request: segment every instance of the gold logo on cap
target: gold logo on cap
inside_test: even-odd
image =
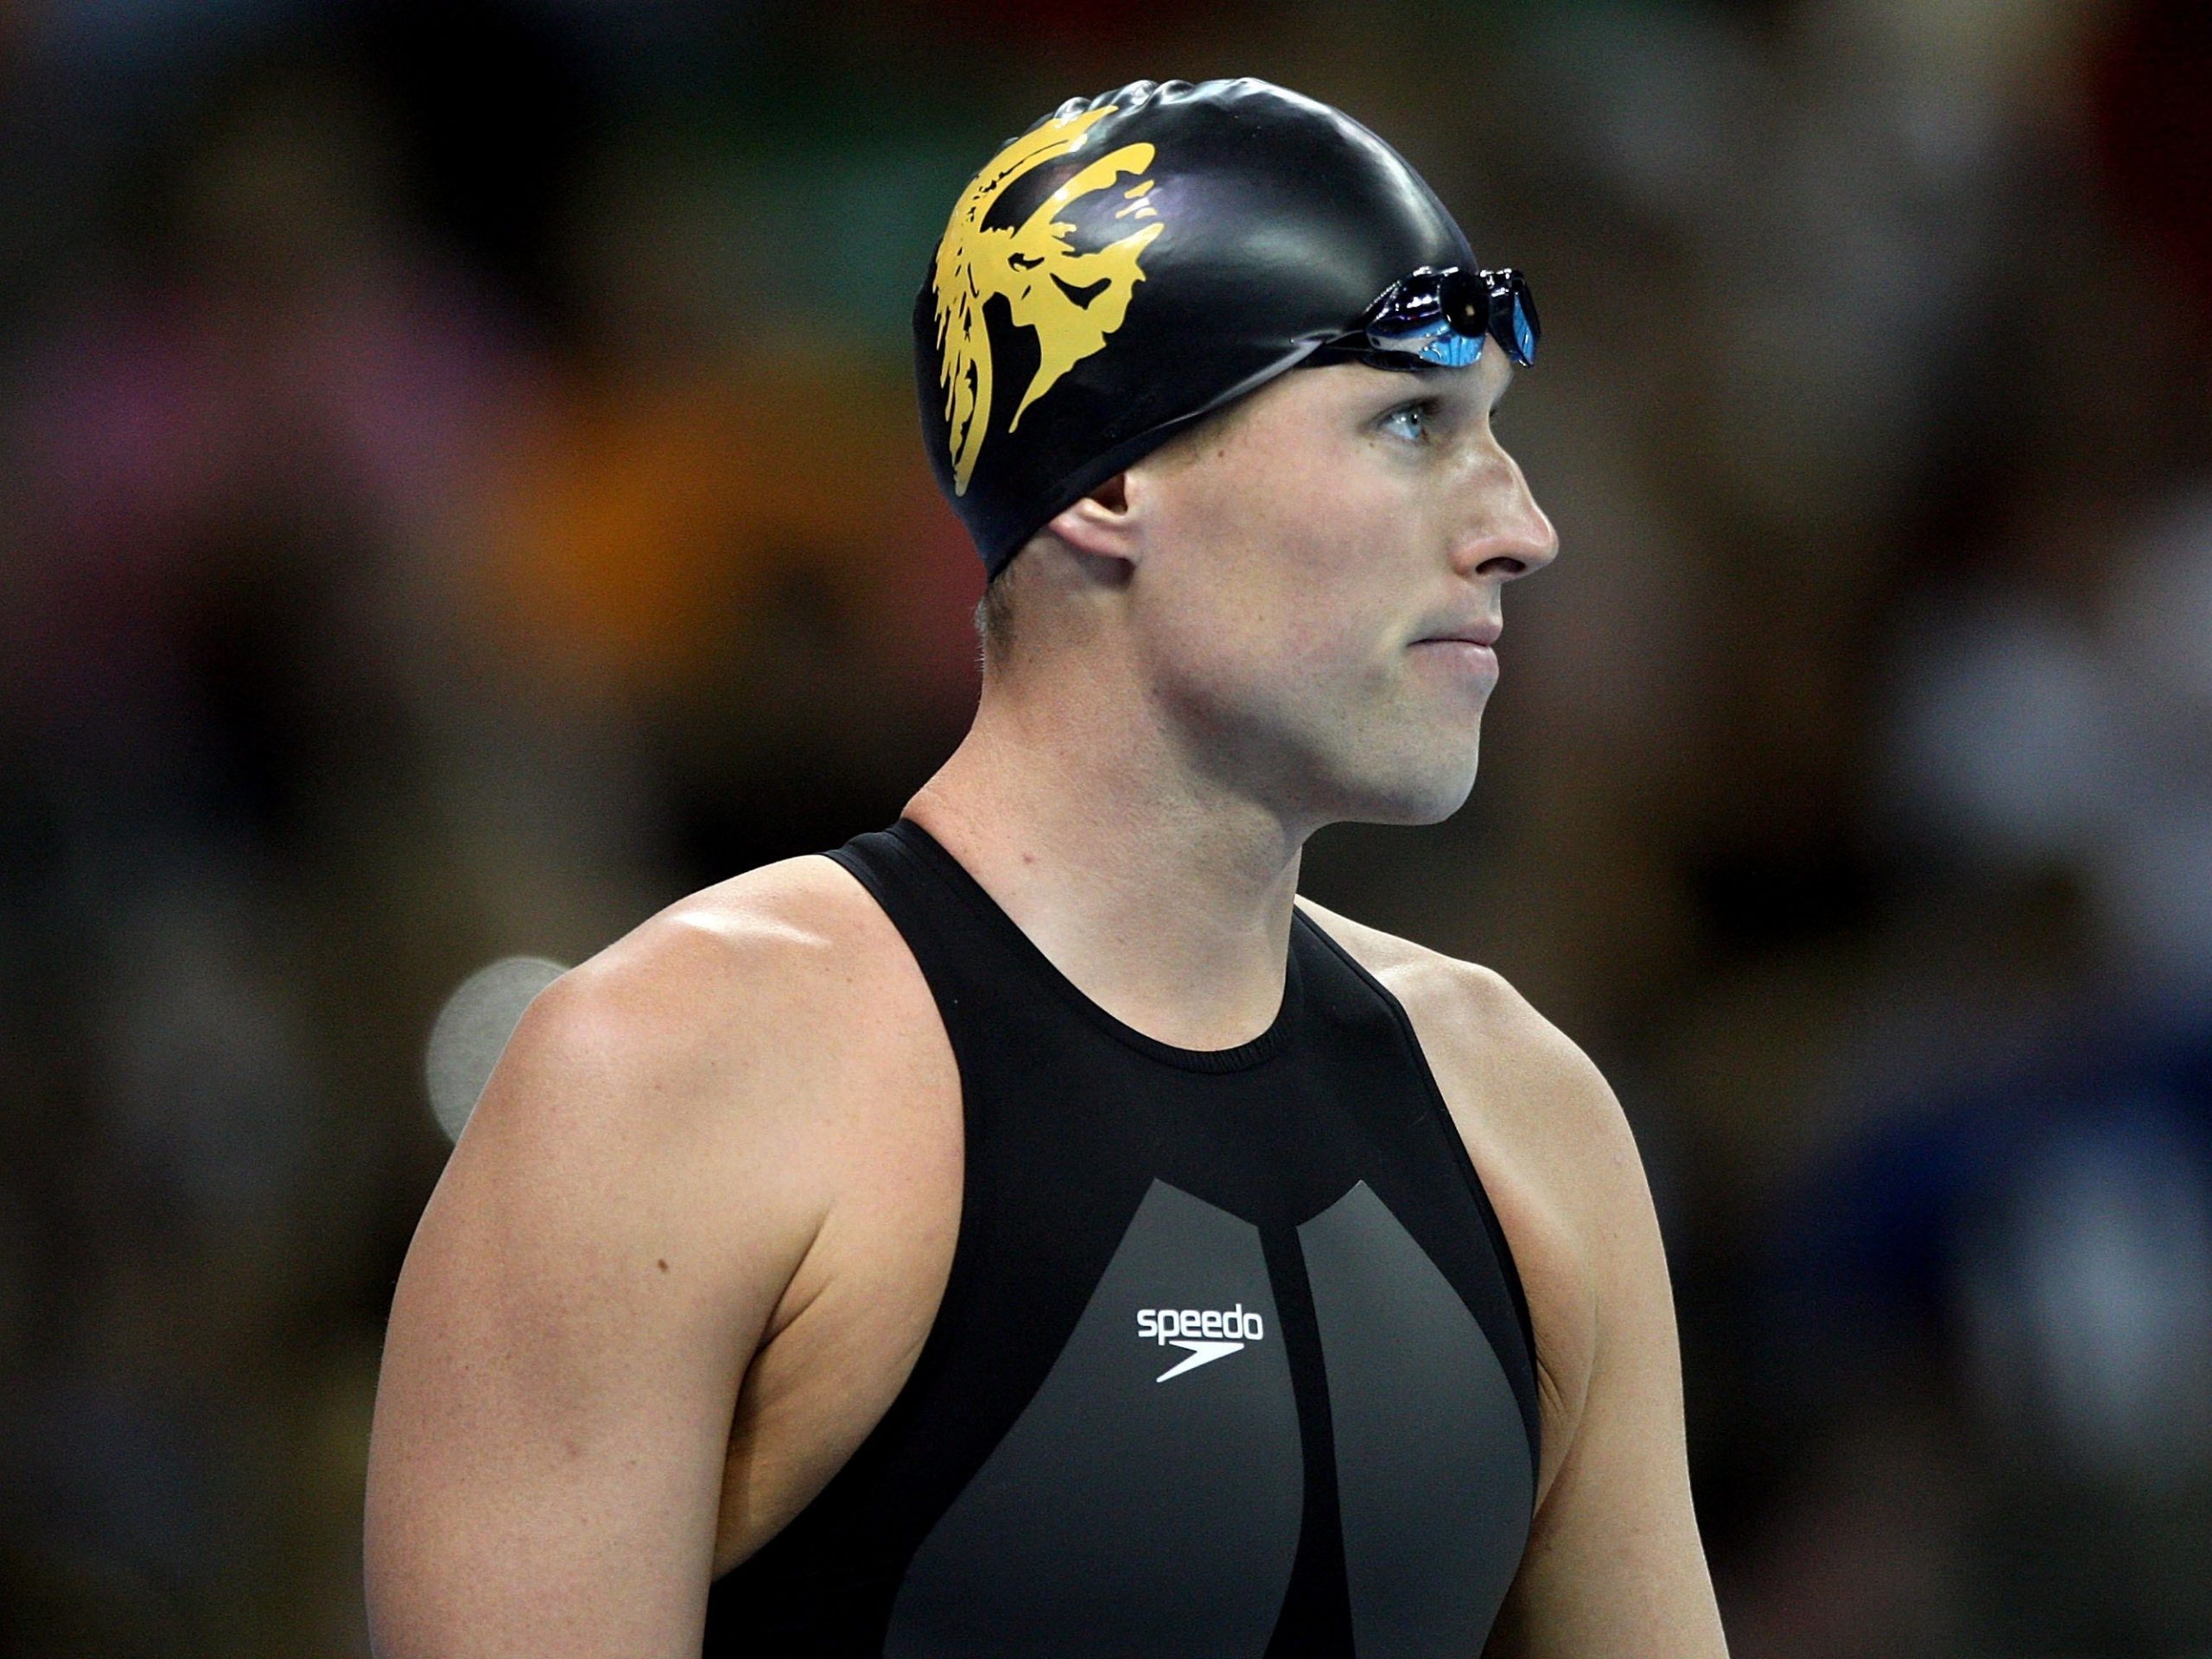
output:
[[[1104,155],[1066,180],[1016,230],[987,227],[982,221],[1004,188],[1042,164],[1081,149],[1090,128],[1116,110],[1114,105],[1055,118],[1008,144],[970,182],[956,205],[936,255],[932,280],[955,493],[964,495],[988,425],[993,397],[992,353],[982,308],[991,296],[1006,300],[1014,322],[1034,332],[1040,353],[1037,368],[1007,426],[1012,431],[1027,409],[1077,362],[1098,351],[1123,321],[1135,284],[1144,278],[1138,257],[1164,227],[1146,197],[1154,185],[1148,177],[1128,189],[1115,217],[1155,220],[1094,252],[1077,253],[1068,239],[1076,227],[1054,217],[1069,204],[1148,169],[1155,152],[1152,143],[1128,144]]]

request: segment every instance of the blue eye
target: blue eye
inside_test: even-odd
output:
[[[1424,403],[1414,403],[1392,410],[1383,416],[1380,423],[1383,430],[1412,442],[1425,442],[1427,435],[1427,408]]]

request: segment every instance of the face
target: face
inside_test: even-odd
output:
[[[1512,368],[1494,341],[1471,368],[1405,373],[1350,365],[1293,371],[1261,390],[1226,422],[1125,475],[1129,505],[1141,516],[1142,559],[1128,592],[1147,675],[1200,767],[1300,821],[1434,822],[1458,810],[1475,780],[1482,710],[1497,680],[1502,588],[1553,558],[1556,535],[1491,427]]]

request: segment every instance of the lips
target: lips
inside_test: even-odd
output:
[[[1414,659],[1486,692],[1499,676],[1498,660],[1494,647],[1503,631],[1502,621],[1494,617],[1469,620],[1450,620],[1414,640],[1410,648]]]
[[[1452,625],[1420,637],[1413,643],[1419,645],[1446,643],[1494,647],[1502,634],[1503,623],[1493,619],[1462,625]]]

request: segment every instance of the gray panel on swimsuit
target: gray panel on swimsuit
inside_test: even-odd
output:
[[[1479,1653],[1523,1552],[1533,1505],[1533,1478],[1524,1424],[1514,1392],[1484,1332],[1436,1266],[1364,1182],[1298,1230],[1318,1316],[1331,1403],[1352,1629],[1358,1659],[1465,1659]]]
[[[1128,1659],[1136,1655],[1257,1659],[1265,1650],[1290,1580],[1301,1521],[1303,1473],[1298,1414],[1259,1235],[1254,1225],[1155,1179],[1042,1388],[916,1553],[893,1605],[886,1659]],[[1260,1317],[1260,1338],[1160,1381],[1190,1351],[1138,1336],[1138,1310],[1241,1308]]]

